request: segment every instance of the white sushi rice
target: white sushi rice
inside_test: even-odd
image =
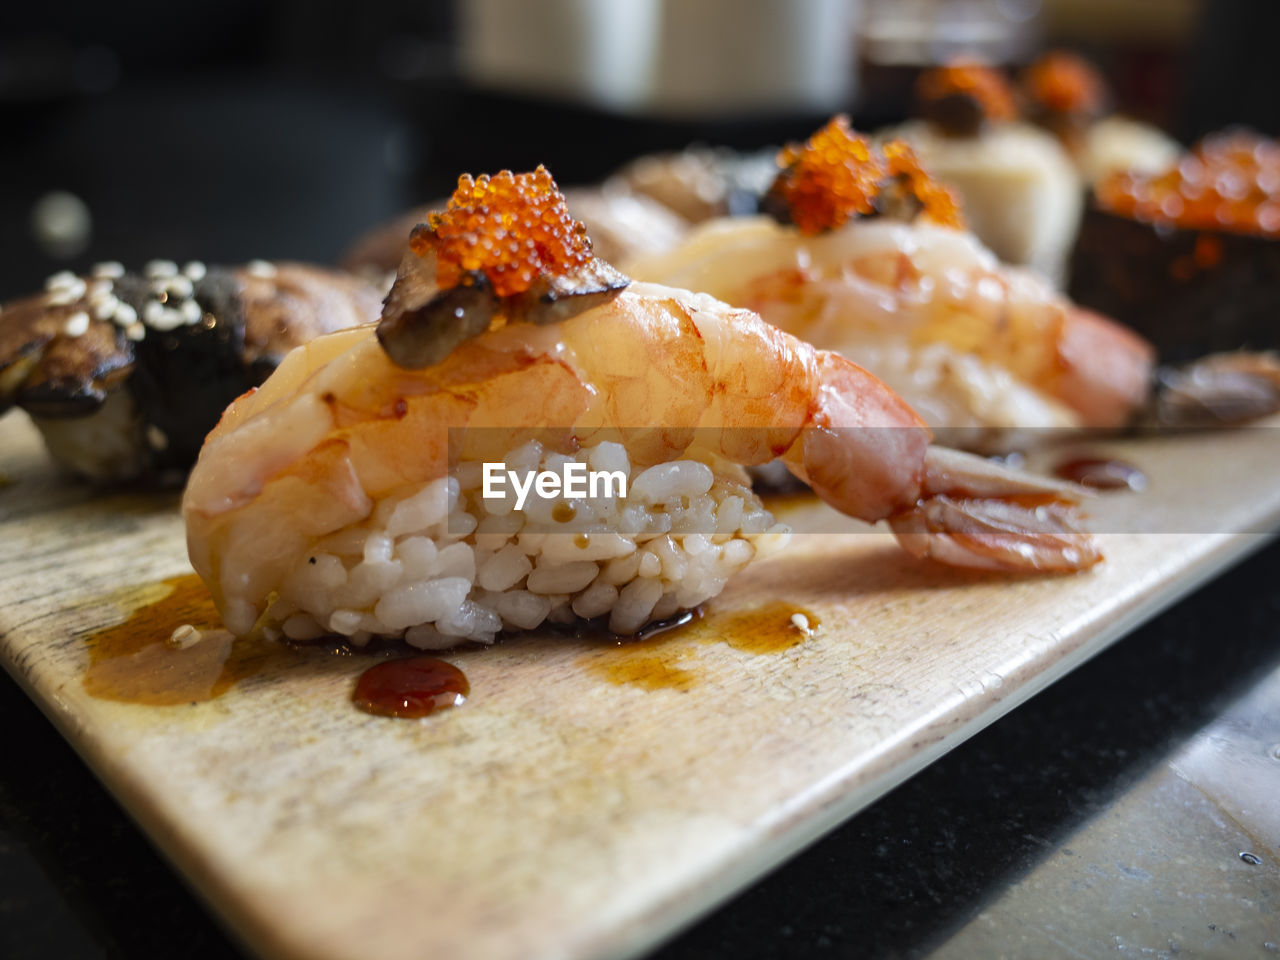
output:
[[[32,420],[41,432],[47,449],[56,463],[72,472],[102,483],[112,483],[136,477],[145,470],[149,457],[143,438],[142,422],[131,394],[126,390],[116,390],[108,393],[105,401],[95,412],[85,417],[60,418],[32,416]]]
[[[530,630],[542,624],[608,617],[608,629],[626,636],[653,622],[692,608],[718,594],[730,577],[763,551],[783,545],[791,534],[760,504],[739,467],[725,467],[718,475],[703,462],[680,460],[634,470],[623,445],[604,441],[571,457],[548,451],[532,440],[504,457],[509,470],[560,470],[575,458],[595,470],[621,470],[628,478],[626,498],[532,499],[517,512],[514,496],[483,498],[481,463],[464,462],[449,476],[381,500],[367,521],[320,539],[285,579],[264,623],[296,641],[338,634],[361,646],[375,636],[400,637],[417,648],[440,649],[468,640],[490,643],[501,630]]]

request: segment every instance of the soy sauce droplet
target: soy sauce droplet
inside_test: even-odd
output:
[[[1082,457],[1065,461],[1057,465],[1054,470],[1055,475],[1061,478],[1090,488],[1104,490],[1125,489],[1140,491],[1146,488],[1146,477],[1137,467],[1119,460]]]
[[[357,682],[352,699],[358,708],[374,715],[404,718],[418,718],[462,704],[469,692],[469,683],[461,670],[445,661],[426,657],[413,657],[381,662],[365,670]]]

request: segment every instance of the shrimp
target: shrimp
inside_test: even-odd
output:
[[[1095,313],[1074,306],[1033,273],[1001,265],[971,234],[923,221],[857,220],[825,233],[807,235],[763,217],[708,222],[672,253],[625,265],[636,278],[697,289],[760,314],[768,323],[860,362],[900,394],[934,427],[954,430],[946,436],[966,445],[1007,444],[1011,428],[1108,427],[1123,425],[1147,397],[1153,359],[1153,349],[1137,335]]]
[[[706,295],[634,282],[608,300],[554,323],[496,325],[454,347],[442,361],[416,370],[396,366],[370,325],[321,337],[295,350],[260,388],[236,400],[207,439],[182,501],[191,562],[210,586],[228,628],[240,635],[263,623],[298,638],[335,630],[358,637],[391,632],[424,646],[491,637],[496,629],[607,613],[619,633],[712,596],[756,550],[741,512],[760,509],[740,468],[780,459],[833,508],[870,523],[887,520],[907,550],[945,563],[1002,570],[1081,571],[1101,559],[1095,540],[1079,530],[1072,508],[1078,490],[932,447],[930,431],[906,402],[864,369]],[[679,465],[695,485],[679,496],[650,493],[650,508],[694,512],[703,494],[718,498],[706,507],[719,524],[702,533],[667,518],[665,531],[636,534],[625,510],[608,514],[570,547],[520,529],[510,512],[484,514],[460,477],[480,462],[525,457],[534,436],[543,444],[533,461],[585,452],[629,465],[635,474],[629,504]],[[761,518],[751,530],[773,529]]]

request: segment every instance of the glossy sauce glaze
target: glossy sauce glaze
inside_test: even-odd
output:
[[[237,642],[222,628],[209,591],[195,574],[187,574],[123,595],[116,601],[122,605],[139,604],[123,622],[96,632],[88,638],[89,666],[83,680],[84,689],[95,698],[156,706],[167,706],[208,701],[225,693],[236,682],[258,672],[278,649],[265,641],[243,640]],[[169,642],[176,628],[189,624],[201,633],[201,639],[182,648]]]
[[[597,675],[614,683],[635,685],[649,690],[668,689],[687,691],[697,683],[697,675],[679,664],[679,656],[673,651],[683,643],[673,645],[673,641],[684,641],[688,627],[703,616],[701,608],[678,613],[670,618],[648,624],[633,636],[625,637],[613,633],[605,626],[606,618],[580,625],[572,631],[576,637],[604,648],[584,656],[580,662]]]
[[[429,657],[415,656],[384,661],[367,668],[358,679],[352,699],[358,708],[370,714],[408,719],[419,718],[462,704],[471,690],[462,670],[445,661]]]
[[[702,615],[684,614],[678,623],[657,625],[636,638],[611,637],[611,646],[585,655],[579,662],[596,675],[614,684],[638,686],[647,690],[670,689],[684,692],[693,688],[701,680],[693,657],[698,645],[722,643],[734,649],[753,655],[777,654],[798,646],[813,636],[820,624],[819,618],[809,610],[790,603],[775,602],[745,611]]]
[[[714,631],[714,635],[703,638],[704,642],[722,642],[735,649],[755,655],[779,653],[800,645],[813,636],[822,622],[811,610],[785,602],[774,602],[755,609],[715,617],[709,625]]]
[[[1055,476],[1096,490],[1125,490],[1140,491],[1146,488],[1147,482],[1145,474],[1133,465],[1121,460],[1092,457],[1076,457],[1061,462],[1054,469]]]
[[[222,695],[241,679],[254,675],[275,657],[290,658],[298,654],[287,645],[253,638],[235,639],[221,627],[211,596],[196,574],[188,574],[132,591],[116,601],[137,607],[123,622],[92,634],[87,641],[91,662],[82,682],[87,692],[97,698],[154,706],[169,706],[207,701]],[[692,657],[699,645],[722,644],[752,655],[779,654],[812,638],[821,623],[814,613],[793,603],[773,602],[748,610],[705,615],[696,609],[647,626],[632,638],[606,633],[599,624],[585,624],[573,632],[577,638],[603,643],[580,660],[592,673],[614,684],[688,691],[701,680]],[[403,718],[424,717],[463,704],[471,691],[465,674],[453,664],[431,657],[411,656],[379,661],[361,672],[351,699],[359,709],[374,715]],[[185,624],[200,632],[200,639],[187,646],[176,646],[170,637]],[[332,654],[345,656],[375,652],[371,649],[357,651],[338,643]]]
[[[234,639],[221,625],[209,591],[195,574],[188,574],[125,593],[116,602],[137,607],[123,622],[92,634],[87,640],[90,660],[82,685],[95,698],[152,706],[169,706],[209,701],[227,692],[236,683],[262,670],[272,658],[293,658],[297,654],[286,645],[253,638]],[[470,688],[462,672],[446,662],[420,656],[383,661],[365,670],[357,682],[353,700],[360,709],[383,716],[420,717],[462,703]],[[199,639],[184,646],[176,645],[171,638],[185,625],[200,633]],[[353,649],[339,642],[329,651],[335,656],[352,656]]]

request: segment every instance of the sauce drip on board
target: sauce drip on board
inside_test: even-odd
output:
[[[820,624],[819,618],[809,610],[790,603],[774,602],[749,610],[698,617],[688,614],[674,628],[669,623],[656,634],[651,629],[636,638],[617,638],[610,648],[588,653],[578,661],[596,675],[614,684],[638,686],[647,690],[669,689],[688,692],[701,680],[691,660],[699,645],[722,643],[734,649],[753,655],[776,654],[795,647],[809,639]]]
[[[82,682],[87,692],[97,698],[154,706],[170,706],[214,700],[237,682],[258,672],[274,657],[297,657],[286,645],[251,638],[236,641],[221,627],[211,596],[196,574],[188,574],[127,592],[119,601],[137,607],[125,621],[89,636],[90,666]],[[613,644],[581,658],[586,667],[613,684],[690,691],[701,679],[690,659],[699,645],[720,643],[752,655],[781,653],[806,641],[821,623],[809,609],[776,601],[750,610],[705,616],[699,611],[686,611],[646,627],[633,637],[610,636]],[[358,708],[375,715],[406,718],[424,717],[463,703],[469,694],[469,683],[463,671],[444,661],[421,655],[376,662],[360,675],[352,699]],[[201,639],[188,647],[175,647],[169,640],[176,629],[187,623],[203,634]],[[579,636],[599,635],[599,628],[588,625]],[[352,651],[344,646],[332,652],[349,657]]]
[[[379,662],[364,671],[357,682],[352,700],[359,709],[374,715],[411,719],[423,717],[462,704],[469,693],[469,683],[461,670],[444,661],[432,657],[416,656]]]
[[[668,640],[672,637],[683,638],[687,627],[703,615],[699,609],[680,612],[673,617],[647,624],[633,636],[623,637],[609,632],[604,625],[606,618],[586,624],[573,632],[582,639],[597,639],[603,636],[612,640],[612,648],[606,652],[589,654],[584,660],[599,674],[614,683],[636,685],[648,690],[671,689],[686,691],[697,683],[697,675],[677,663],[678,656],[665,656],[671,652]]]
[[[678,657],[669,657],[660,653],[645,655],[636,650],[628,650],[615,658],[592,665],[596,673],[612,683],[619,685],[633,685],[647,690],[670,689],[684,692],[693,688],[699,680],[698,673],[677,663]]]
[[[820,619],[811,611],[790,603],[776,602],[758,608],[708,619],[707,623],[709,635],[698,638],[704,642],[722,642],[734,649],[757,655],[779,653],[797,646],[807,640],[820,625]]]
[[[95,698],[155,706],[168,706],[214,700],[237,682],[258,672],[276,651],[265,641],[242,640],[237,642],[222,628],[209,591],[195,574],[174,577],[119,597],[119,601],[137,607],[122,623],[100,630],[87,638],[90,662],[82,683],[86,691]],[[198,642],[181,649],[168,643],[175,629],[185,624],[191,624],[204,635]]]
[[[1120,460],[1091,457],[1077,457],[1062,462],[1054,468],[1055,476],[1093,489],[1104,490],[1125,490],[1140,491],[1146,488],[1146,477],[1139,468]]]

